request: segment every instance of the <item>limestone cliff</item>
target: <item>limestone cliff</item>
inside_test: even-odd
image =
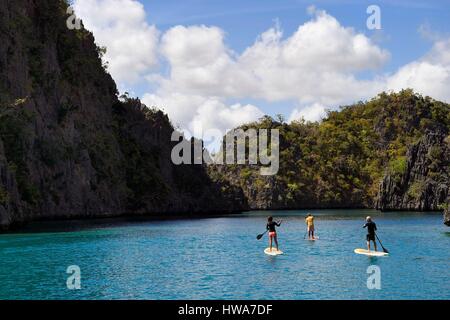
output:
[[[241,204],[219,194],[224,186],[211,183],[204,166],[175,167],[170,159],[172,125],[164,114],[144,108],[139,101],[127,98],[119,99],[115,83],[103,67],[101,59],[102,50],[96,46],[93,35],[84,29],[71,31],[66,27],[67,3],[61,0],[2,0],[0,4],[0,228],[36,219],[115,216],[125,214],[184,213],[211,213],[241,209]]]
[[[407,163],[406,168],[403,173],[397,174],[392,174],[388,173],[384,178],[380,187],[379,196],[376,207],[382,210],[439,210],[441,204],[443,204],[449,195],[450,185],[450,145],[446,133],[440,132],[428,132],[419,142],[411,146],[407,153]]]

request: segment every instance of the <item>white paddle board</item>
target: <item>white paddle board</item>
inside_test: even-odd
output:
[[[265,254],[273,256],[280,255],[284,254],[283,253],[282,251],[278,250],[274,247],[273,246],[271,251],[270,248],[266,248],[264,251]]]
[[[357,254],[359,254],[364,255],[377,257],[388,256],[388,253],[377,251],[370,250],[370,251],[366,249],[356,249],[353,251]]]

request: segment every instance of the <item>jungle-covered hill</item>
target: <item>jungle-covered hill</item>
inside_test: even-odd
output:
[[[257,166],[234,166],[228,167],[216,166],[210,167],[210,175],[218,181],[225,181],[242,189],[252,209],[296,208],[318,208],[363,207],[385,209],[437,210],[444,204],[449,194],[450,182],[450,105],[416,94],[411,90],[404,90],[397,93],[382,93],[372,100],[342,107],[339,111],[331,111],[321,123],[295,121],[289,124],[266,116],[259,121],[240,127],[245,130],[251,128],[271,128],[280,130],[280,167],[278,175],[266,177],[260,175]]]

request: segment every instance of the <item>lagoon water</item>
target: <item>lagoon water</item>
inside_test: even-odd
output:
[[[143,221],[60,222],[35,225],[25,232],[0,235],[0,299],[276,299],[450,299],[450,229],[442,225],[442,215],[438,213],[387,212],[383,213],[370,210],[318,210],[312,212],[316,217],[316,227],[320,240],[313,242],[304,240],[304,217],[307,211],[287,211],[255,212],[225,217],[187,220]],[[380,238],[391,253],[389,257],[375,258],[354,254],[353,249],[365,247],[364,217],[371,214],[378,225]],[[267,246],[267,236],[257,242],[256,235],[264,231],[268,214],[283,218],[283,225],[279,229],[280,247],[286,255],[272,257],[262,252]],[[67,267],[76,264],[81,268],[81,290],[67,290]],[[367,268],[372,265],[379,266],[381,273],[381,290],[369,290],[367,286]]]

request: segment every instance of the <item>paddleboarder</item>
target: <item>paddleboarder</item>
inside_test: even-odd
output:
[[[373,241],[374,245],[375,251],[377,251],[377,246],[375,236],[375,231],[377,231],[377,227],[375,223],[373,222],[371,217],[369,216],[367,217],[366,218],[366,222],[363,227],[363,228],[367,228],[368,235],[367,233],[366,237],[367,243],[367,247],[369,251],[371,250],[370,241]]]
[[[269,232],[269,243],[270,251],[272,251],[272,244],[274,240],[275,242],[275,243],[277,251],[279,251],[278,242],[277,236],[276,227],[280,227],[281,225],[282,220],[281,220],[277,222],[273,221],[273,217],[271,216],[268,217],[268,221],[266,227],[266,228]]]
[[[314,234],[315,230],[314,223],[314,217],[313,215],[309,213],[305,220],[307,226],[308,238],[310,240],[315,240],[315,236]]]

